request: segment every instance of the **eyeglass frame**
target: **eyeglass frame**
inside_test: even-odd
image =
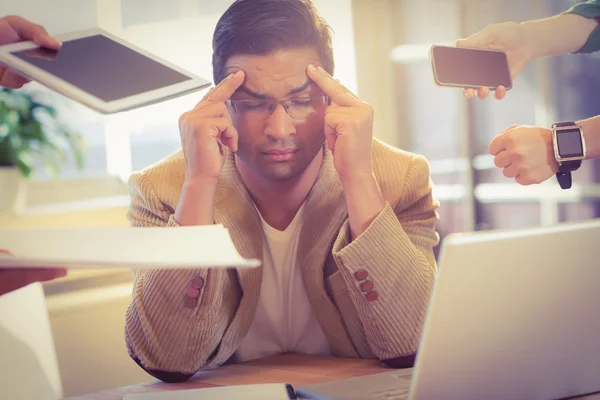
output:
[[[323,94],[318,95],[310,96],[303,96],[285,100],[265,99],[242,99],[234,100],[230,98],[226,100],[226,104],[232,107],[235,112],[239,112],[236,110],[235,103],[242,102],[242,103],[246,102],[257,101],[267,102],[270,108],[268,116],[271,116],[278,105],[282,105],[287,115],[294,119],[302,119],[300,118],[295,118],[289,114],[289,104],[285,104],[296,100],[303,99],[314,99],[321,98],[323,101],[322,105],[326,104],[329,105],[330,101],[329,96]]]

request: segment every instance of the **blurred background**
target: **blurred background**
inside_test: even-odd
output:
[[[528,124],[549,127],[554,121],[583,119],[600,114],[600,55],[570,55],[534,61],[517,77],[505,100],[465,100],[461,90],[435,87],[428,56],[431,44],[449,44],[492,23],[543,18],[564,11],[578,1],[571,0],[313,0],[319,11],[334,29],[335,77],[376,109],[375,135],[389,144],[426,156],[430,162],[435,196],[441,203],[438,230],[442,238],[452,232],[537,226],[600,216],[600,160],[586,161],[574,175],[574,188],[564,192],[553,179],[540,185],[521,187],[501,174],[486,151],[491,139],[512,124]],[[152,164],[180,148],[177,122],[180,115],[194,106],[205,92],[198,93],[141,109],[104,117],[32,82],[23,91],[43,94],[73,132],[81,134],[85,142],[83,170],[77,167],[76,158],[67,153],[64,166],[54,178],[39,160],[33,160],[33,175],[23,185],[23,204],[18,213],[0,217],[0,229],[89,226],[128,226],[125,216],[129,199],[126,182],[131,172]],[[127,358],[123,337],[124,314],[131,292],[131,272],[122,270],[71,272],[66,278],[43,285],[65,397],[152,379]],[[212,80],[211,61],[211,40],[216,21],[232,1],[224,0],[61,0],[46,2],[33,0],[2,0],[1,14],[16,14],[43,25],[52,35],[98,26],[194,73]]]

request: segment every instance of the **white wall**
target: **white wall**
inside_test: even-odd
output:
[[[105,286],[95,289],[82,290],[48,297],[47,302],[49,314],[63,387],[65,397],[74,396],[142,382],[154,381],[155,379],[140,368],[127,354],[124,336],[125,314],[131,295],[131,282],[117,285]]]

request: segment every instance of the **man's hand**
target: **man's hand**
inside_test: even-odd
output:
[[[179,127],[186,168],[186,180],[195,180],[216,181],[221,171],[225,158],[222,146],[226,146],[233,152],[237,152],[238,142],[238,133],[233,125],[231,117],[225,103],[244,82],[245,76],[243,70],[230,75],[209,91],[193,110],[185,113],[179,118]]]
[[[374,110],[370,105],[364,102],[333,78],[323,68],[309,65],[307,69],[307,75],[330,99],[333,103],[326,110],[324,131],[329,149],[334,153],[334,165],[342,181],[361,179],[365,177],[372,177],[371,151],[373,131]]]
[[[507,22],[487,26],[482,30],[464,39],[460,39],[455,42],[457,47],[463,47],[500,50],[507,53],[510,71],[513,80],[529,61],[535,57],[534,42],[528,37],[521,24],[513,22]],[[496,99],[501,99],[505,97],[507,89],[500,85],[495,92]],[[483,87],[477,91],[477,96],[481,99],[486,99],[491,89]],[[471,88],[464,89],[465,97],[470,98],[475,97],[475,90]]]
[[[224,145],[234,152],[238,150],[238,133],[233,124],[229,112],[225,103],[243,83],[246,77],[242,70],[228,76],[207,94],[194,109],[182,115],[179,120],[179,126],[186,171],[183,186],[175,213],[175,219],[179,225],[205,225],[214,223],[214,197],[219,176],[225,161]]]
[[[7,293],[26,286],[32,283],[48,281],[53,279],[66,276],[67,270],[62,268],[18,269],[8,269],[0,269],[0,296]],[[0,253],[10,254],[7,250],[0,249]]]
[[[324,121],[324,131],[329,149],[333,152],[333,163],[340,177],[344,190],[352,239],[357,238],[367,229],[386,204],[373,172],[371,160],[371,151],[373,136],[373,130],[374,110],[370,105],[362,101],[320,67],[309,65],[307,69],[307,75],[332,101],[331,106],[326,109]]]
[[[488,148],[490,154],[495,156],[494,162],[497,167],[503,169],[503,174],[509,178],[515,178],[516,182],[522,185],[527,185],[540,183],[552,177],[558,170],[558,165],[554,156],[551,129],[529,126],[521,126],[513,125],[493,139]]]
[[[9,44],[23,41],[30,40],[41,46],[53,49],[59,49],[62,45],[59,41],[49,35],[47,31],[41,26],[33,23],[17,16],[7,16],[0,19],[0,45]],[[13,71],[0,65],[0,86],[16,89],[21,87],[30,81]]]

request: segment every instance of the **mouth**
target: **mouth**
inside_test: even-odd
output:
[[[278,162],[291,160],[294,156],[298,149],[272,149],[264,152],[265,155],[273,161],[277,161]]]

